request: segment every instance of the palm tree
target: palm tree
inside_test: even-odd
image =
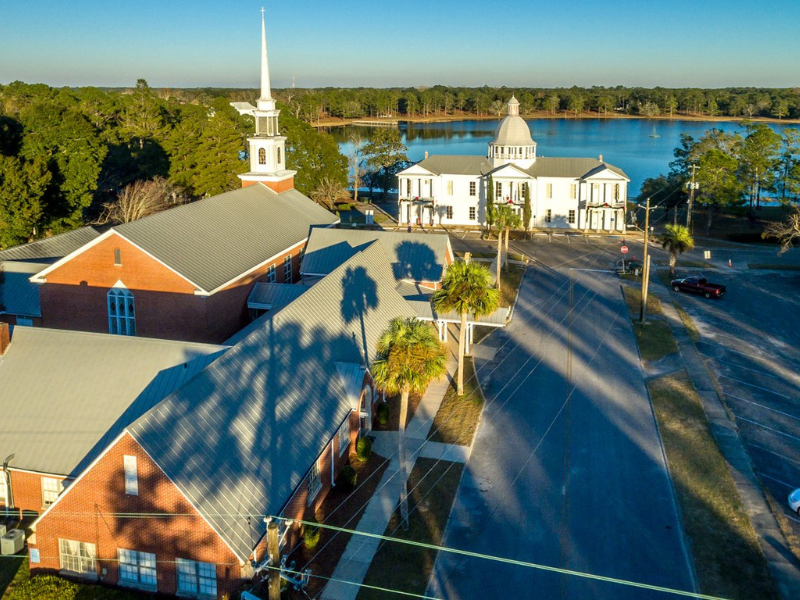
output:
[[[504,231],[506,236],[506,241],[505,245],[507,251],[509,229],[520,225],[521,219],[512,208],[506,205],[498,205],[495,210],[495,223],[498,233],[497,269],[496,285],[499,292],[501,289],[501,267],[504,263],[502,247]]]
[[[432,301],[437,311],[446,312],[453,310],[457,311],[461,317],[461,324],[459,332],[457,391],[459,396],[463,395],[463,370],[467,313],[479,316],[491,314],[497,309],[499,302],[499,290],[491,287],[489,270],[478,263],[459,261],[451,264],[445,275],[441,288],[433,294]]]
[[[660,239],[663,248],[669,252],[670,256],[669,265],[670,263],[670,276],[674,278],[675,272],[675,267],[678,255],[694,247],[694,241],[689,231],[686,227],[679,225],[666,225],[665,230]]]
[[[400,420],[398,442],[398,455],[402,479],[400,502],[404,530],[408,528],[407,481],[404,440],[408,408],[409,395],[411,391],[422,393],[432,380],[440,378],[446,371],[446,358],[445,351],[430,325],[413,318],[395,318],[380,337],[377,345],[378,355],[373,363],[372,374],[377,385],[392,394],[401,393]]]

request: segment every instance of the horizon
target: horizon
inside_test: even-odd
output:
[[[501,10],[488,11],[476,0],[435,4],[412,3],[399,12],[361,0],[346,9],[316,0],[265,7],[271,78],[274,88],[349,88],[489,87],[527,88],[612,87],[725,89],[730,88],[791,88],[800,86],[800,40],[790,19],[780,17],[795,8],[793,0],[774,0],[770,11],[755,11],[743,0],[709,0],[698,7],[688,0],[674,0],[667,6],[648,6],[644,15],[638,3],[628,0],[609,6],[578,0],[567,7],[535,6],[512,0]],[[143,0],[135,6],[86,0],[78,7],[51,0],[6,7],[0,38],[0,84],[21,81],[59,87],[133,87],[140,77],[156,88],[259,88],[260,1],[234,11],[207,0],[196,2]],[[518,33],[509,30],[509,23],[525,23]]]

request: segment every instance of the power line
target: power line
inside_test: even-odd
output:
[[[466,557],[474,558],[556,573],[626,586],[705,600],[725,600],[719,597],[701,594],[638,582],[545,565],[537,563],[464,550],[415,541],[396,538],[389,538],[382,535],[356,531],[323,524],[295,520],[293,521],[309,525],[381,540],[385,540],[414,547],[445,552]],[[282,520],[291,520],[281,517],[273,517]]]

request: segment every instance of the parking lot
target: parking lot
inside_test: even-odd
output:
[[[800,367],[800,331],[797,317],[800,306],[800,273],[793,271],[719,270],[707,273],[709,279],[727,286],[728,294],[721,300],[708,300],[700,296],[671,292],[692,318],[702,336],[696,347],[715,373],[727,407],[733,413],[741,438],[764,487],[775,499],[779,512],[787,518],[792,532],[800,537],[800,518],[789,510],[786,499],[789,492],[800,486]]]

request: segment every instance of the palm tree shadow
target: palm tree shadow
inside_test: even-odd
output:
[[[365,314],[370,310],[377,308],[379,303],[377,292],[377,285],[374,279],[368,275],[366,270],[362,265],[354,268],[348,267],[342,279],[342,285],[343,291],[341,303],[341,310],[342,316],[347,324],[359,320],[361,338],[360,343],[356,342],[361,348],[363,360],[367,363],[370,354],[365,325]]]

